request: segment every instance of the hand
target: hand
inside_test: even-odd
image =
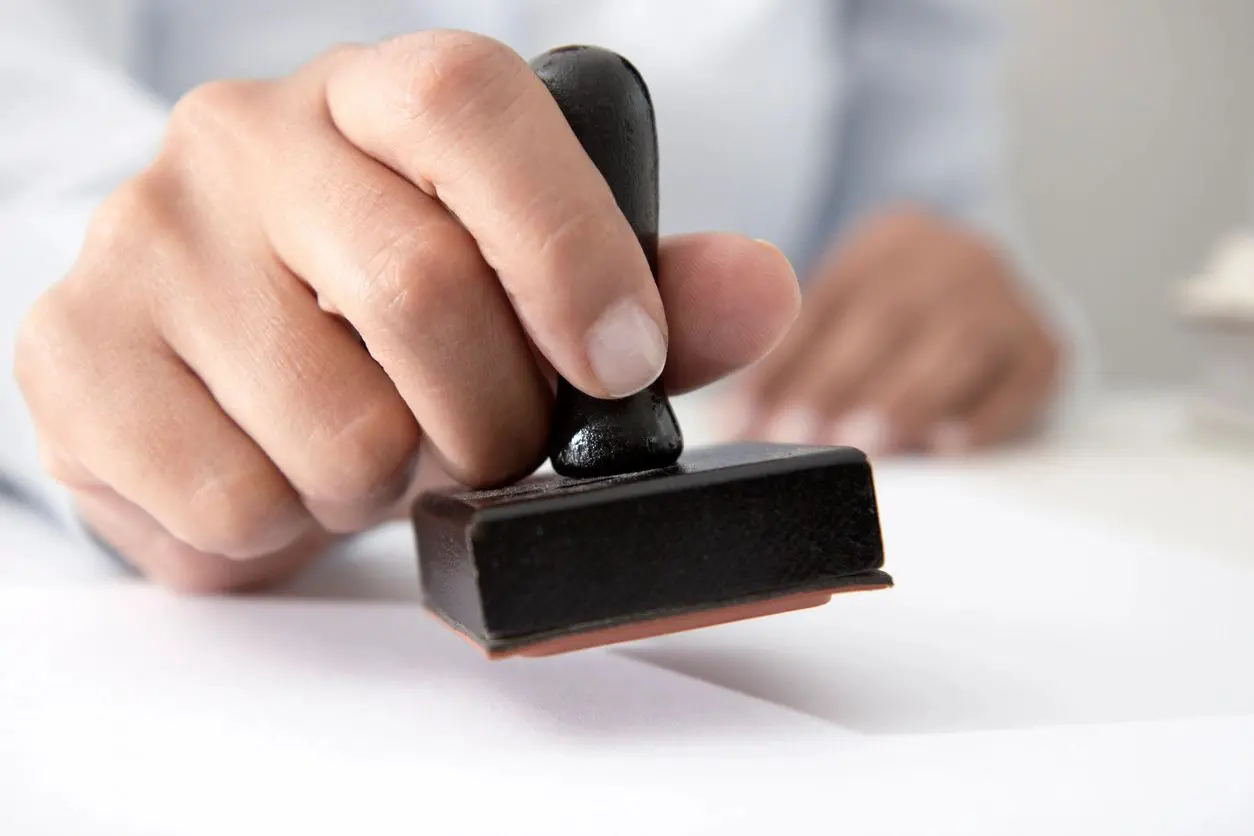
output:
[[[781,345],[747,377],[743,393],[751,405],[742,436],[788,442],[854,446],[873,456],[906,452],[957,453],[1012,438],[1033,423],[1048,405],[1056,390],[1061,350],[1043,319],[1023,295],[1018,281],[992,251],[974,236],[926,215],[904,211],[884,214],[827,257],[810,286],[799,319]]]
[[[524,60],[492,40],[464,33],[425,32],[371,47],[338,49],[278,82],[216,82],[192,92],[173,109],[163,149],[149,167],[109,198],[96,214],[77,264],[29,311],[20,334],[15,373],[36,425],[45,467],[74,494],[85,523],[147,575],[180,590],[203,591],[250,587],[293,573],[338,535],[363,530],[393,515],[410,492],[420,449],[456,482],[479,487],[509,482],[533,470],[544,458],[553,369],[592,396],[622,396],[644,388],[661,374],[675,393],[708,383],[760,358],[792,322],[799,304],[794,275],[778,250],[741,237],[711,234],[671,238],[661,243],[658,283],[605,182],[581,148],[549,93]]]

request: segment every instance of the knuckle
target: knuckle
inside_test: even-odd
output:
[[[524,64],[519,56],[500,42],[484,36],[464,32],[432,31],[391,42],[386,52],[388,65],[403,82],[404,95],[401,111],[408,120],[441,118],[458,113],[515,80]]]
[[[191,129],[214,128],[226,123],[237,121],[251,110],[257,88],[257,82],[234,80],[214,80],[194,86],[177,101],[171,111],[169,121],[171,125]]]
[[[322,78],[334,71],[345,63],[354,60],[367,51],[367,47],[361,43],[352,41],[341,41],[330,45],[318,56],[303,68],[301,72],[317,75]]]
[[[168,118],[163,152],[182,155],[192,148],[218,148],[224,151],[241,148],[240,138],[256,120],[258,95],[263,86],[263,82],[234,80],[214,80],[194,87],[175,103]]]
[[[65,306],[61,303],[58,288],[54,287],[36,299],[19,323],[14,345],[13,373],[20,390],[29,398],[36,389],[45,387],[57,379],[56,369],[59,364],[55,347],[60,340],[73,339],[76,332]]]
[[[407,486],[410,464],[414,461],[418,446],[417,423],[399,400],[394,404],[376,408],[335,430],[324,434],[314,451],[315,461],[321,463],[313,484],[307,492],[309,500],[339,508],[367,509],[387,504],[397,499]]]
[[[162,176],[154,172],[149,172],[130,179],[117,188],[102,201],[93,214],[87,230],[84,245],[84,257],[79,263],[80,270],[89,270],[99,257],[112,255],[129,250],[139,242],[165,238],[174,234],[175,220],[174,205],[168,184]]]
[[[37,428],[45,432],[55,429],[65,430],[74,427],[76,410],[84,401],[84,392],[91,390],[85,383],[97,363],[88,344],[92,314],[72,298],[65,284],[60,282],[38,297],[19,323],[13,346],[12,377],[30,412]]]
[[[36,431],[50,444],[66,445],[70,452],[84,452],[80,445],[89,444],[102,426],[114,426],[128,419],[106,406],[119,391],[132,389],[136,384],[134,365],[119,359],[142,359],[145,349],[129,331],[135,324],[124,319],[132,312],[118,309],[117,292],[105,286],[104,294],[95,285],[83,285],[72,277],[57,283],[34,301],[18,324],[13,344],[12,377],[29,413]]]
[[[428,236],[416,232],[387,242],[367,259],[359,286],[360,308],[369,325],[388,334],[413,332],[421,321],[435,318],[447,302],[460,280],[452,261],[456,259],[451,250],[440,252]]]

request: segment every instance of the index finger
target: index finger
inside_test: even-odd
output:
[[[350,55],[327,79],[327,103],[334,124],[349,141],[439,200],[461,221],[506,289],[518,317],[539,349],[565,379],[590,395],[620,398],[650,385],[661,373],[666,360],[667,328],[661,300],[643,249],[604,178],[584,151],[547,88],[522,58],[495,40],[462,32],[430,31],[400,38]]]

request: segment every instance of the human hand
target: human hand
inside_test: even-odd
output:
[[[338,49],[280,81],[214,83],[193,91],[174,108],[158,158],[99,208],[74,269],[28,311],[18,340],[15,373],[36,425],[44,465],[73,495],[88,526],[150,578],[183,591],[216,591],[264,584],[295,572],[335,538],[391,518],[411,491],[420,450],[452,480],[475,487],[505,483],[531,472],[544,458],[554,370],[594,397],[622,396],[644,388],[662,375],[673,393],[701,386],[759,359],[789,326],[799,306],[795,277],[779,250],[735,235],[692,235],[662,240],[656,284],[638,241],[547,90],[524,60],[494,41],[465,33],[424,32],[371,47]]]
[[[748,374],[741,393],[749,405],[741,436],[786,442],[848,445],[874,455],[910,452],[956,453],[1010,439],[1033,423],[1047,407],[1056,391],[1062,349],[1041,316],[1024,297],[1018,280],[986,245],[974,236],[924,214],[900,210],[881,215],[824,260],[809,287],[800,316],[781,345]]]

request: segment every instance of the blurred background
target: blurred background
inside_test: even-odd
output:
[[[1005,0],[1016,35],[1006,91],[1014,136],[1013,178],[1025,229],[1051,279],[1070,290],[1085,308],[1094,326],[1107,382],[1119,388],[1187,382],[1201,360],[1199,344],[1179,322],[1172,294],[1180,282],[1202,270],[1221,238],[1254,222],[1254,2],[1243,0]]]

